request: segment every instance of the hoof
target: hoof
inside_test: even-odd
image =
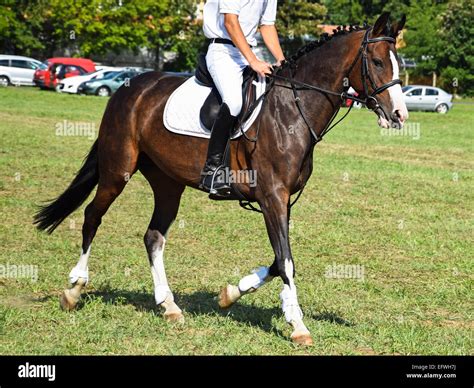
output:
[[[311,346],[313,345],[313,341],[310,334],[308,333],[293,333],[291,336],[292,342],[298,345],[305,346]]]
[[[230,308],[240,297],[240,292],[238,288],[238,287],[230,285],[229,285],[225,287],[221,290],[221,291],[218,298],[218,303],[221,308],[224,309]]]
[[[64,290],[64,291],[60,298],[60,304],[61,308],[65,311],[70,311],[74,310],[77,306],[78,300],[70,295],[70,290]]]
[[[185,320],[184,315],[180,312],[174,312],[170,313],[165,313],[164,316],[165,320],[171,323],[175,323],[184,324]]]

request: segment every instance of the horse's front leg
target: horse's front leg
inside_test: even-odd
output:
[[[303,314],[298,302],[297,291],[294,280],[295,271],[293,258],[291,252],[289,238],[289,229],[290,211],[289,207],[290,195],[284,188],[273,192],[265,197],[261,204],[268,233],[275,255],[275,261],[269,270],[269,276],[274,277],[280,276],[284,283],[283,289],[280,294],[280,298],[282,302],[282,308],[287,322],[293,326],[293,332],[290,337],[294,342],[303,345],[312,345],[313,342],[309,331],[303,322]]]

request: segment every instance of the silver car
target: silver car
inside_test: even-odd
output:
[[[34,85],[33,79],[35,71],[42,66],[40,61],[28,57],[9,55],[0,55],[0,86],[17,85]]]
[[[421,85],[411,85],[403,87],[404,98],[407,108],[411,110],[435,111],[441,114],[445,114],[453,107],[452,100],[453,96],[450,94],[439,88]]]

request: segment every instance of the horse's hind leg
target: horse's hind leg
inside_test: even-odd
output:
[[[270,267],[260,267],[252,272],[251,274],[244,277],[240,280],[237,286],[233,285],[228,285],[221,290],[218,299],[218,303],[221,308],[229,308],[243,296],[254,292],[261,287],[275,278],[270,275]]]
[[[90,255],[91,244],[101,223],[102,218],[116,198],[120,195],[136,168],[136,152],[129,152],[122,155],[127,155],[122,165],[119,158],[105,158],[101,161],[99,181],[97,191],[93,200],[86,208],[84,222],[82,229],[82,249],[80,258],[77,264],[70,273],[69,280],[72,287],[64,291],[60,300],[61,307],[65,310],[73,310],[77,305],[80,299],[82,289],[87,285],[89,279],[88,272],[88,262]]]
[[[164,315],[165,319],[176,322],[184,322],[184,317],[181,310],[176,304],[167,279],[164,263],[164,251],[167,235],[171,225],[176,218],[179,207],[181,196],[185,187],[168,177],[155,167],[148,166],[141,168],[141,171],[149,182],[154,192],[155,206],[153,215],[147,231],[145,235],[144,240],[148,255],[155,289],[154,289],[156,304],[165,308]]]

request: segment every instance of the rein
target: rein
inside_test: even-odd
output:
[[[333,125],[332,124],[339,110],[337,110],[322,132],[319,135],[310,124],[301,104],[301,99],[298,94],[298,91],[315,91],[323,94],[337,96],[343,100],[348,99],[366,105],[367,108],[375,112],[381,111],[385,115],[376,98],[376,96],[391,87],[398,84],[402,84],[401,80],[397,79],[378,87],[369,72],[368,63],[368,45],[384,41],[392,43],[396,43],[396,39],[388,36],[373,38],[368,37],[373,28],[369,28],[365,33],[361,46],[356,57],[350,67],[345,78],[349,77],[360,58],[362,58],[361,75],[364,91],[365,98],[361,98],[345,90],[341,93],[326,89],[300,81],[294,79],[293,69],[297,64],[290,62],[290,71],[291,77],[287,77],[276,74],[269,75],[271,78],[281,80],[290,84],[293,91],[295,102],[301,115],[311,134],[314,144],[321,142],[324,136],[347,117],[353,107],[353,103],[345,115]],[[369,82],[373,92],[369,94],[368,87]],[[275,86],[287,87],[283,85],[277,85]]]
[[[368,64],[368,45],[384,41],[392,43],[397,43],[395,38],[386,36],[373,38],[368,38],[372,28],[366,30],[364,37],[357,55],[350,67],[345,78],[349,77],[358,61],[362,58],[361,75],[365,98],[361,98],[345,90],[341,93],[326,89],[300,81],[295,80],[293,72],[297,65],[294,61],[289,61],[290,73],[290,77],[281,76],[277,74],[268,75],[271,79],[271,83],[267,91],[254,102],[251,107],[251,112],[261,101],[263,105],[269,92],[275,87],[292,88],[295,103],[310,133],[313,140],[312,147],[322,141],[324,136],[345,119],[351,111],[355,101],[365,105],[367,108],[376,113],[380,112],[385,116],[387,116],[379,104],[376,96],[391,87],[398,84],[401,85],[402,81],[397,79],[378,87],[370,74]],[[339,111],[338,107],[332,117],[322,132],[318,134],[308,120],[297,91],[315,91],[326,95],[339,96],[342,101],[349,99],[353,101],[348,110],[343,117],[333,124],[334,121]],[[262,211],[254,206],[250,201],[240,200],[240,206],[245,209],[261,213]],[[289,210],[295,205],[300,198],[304,190],[304,185],[299,192],[296,198],[289,206]],[[246,140],[253,142],[257,142],[259,133],[259,124],[255,138],[250,138],[241,130]],[[290,87],[283,85],[275,84],[275,80],[280,80],[289,83]],[[369,84],[373,91],[369,95]]]

